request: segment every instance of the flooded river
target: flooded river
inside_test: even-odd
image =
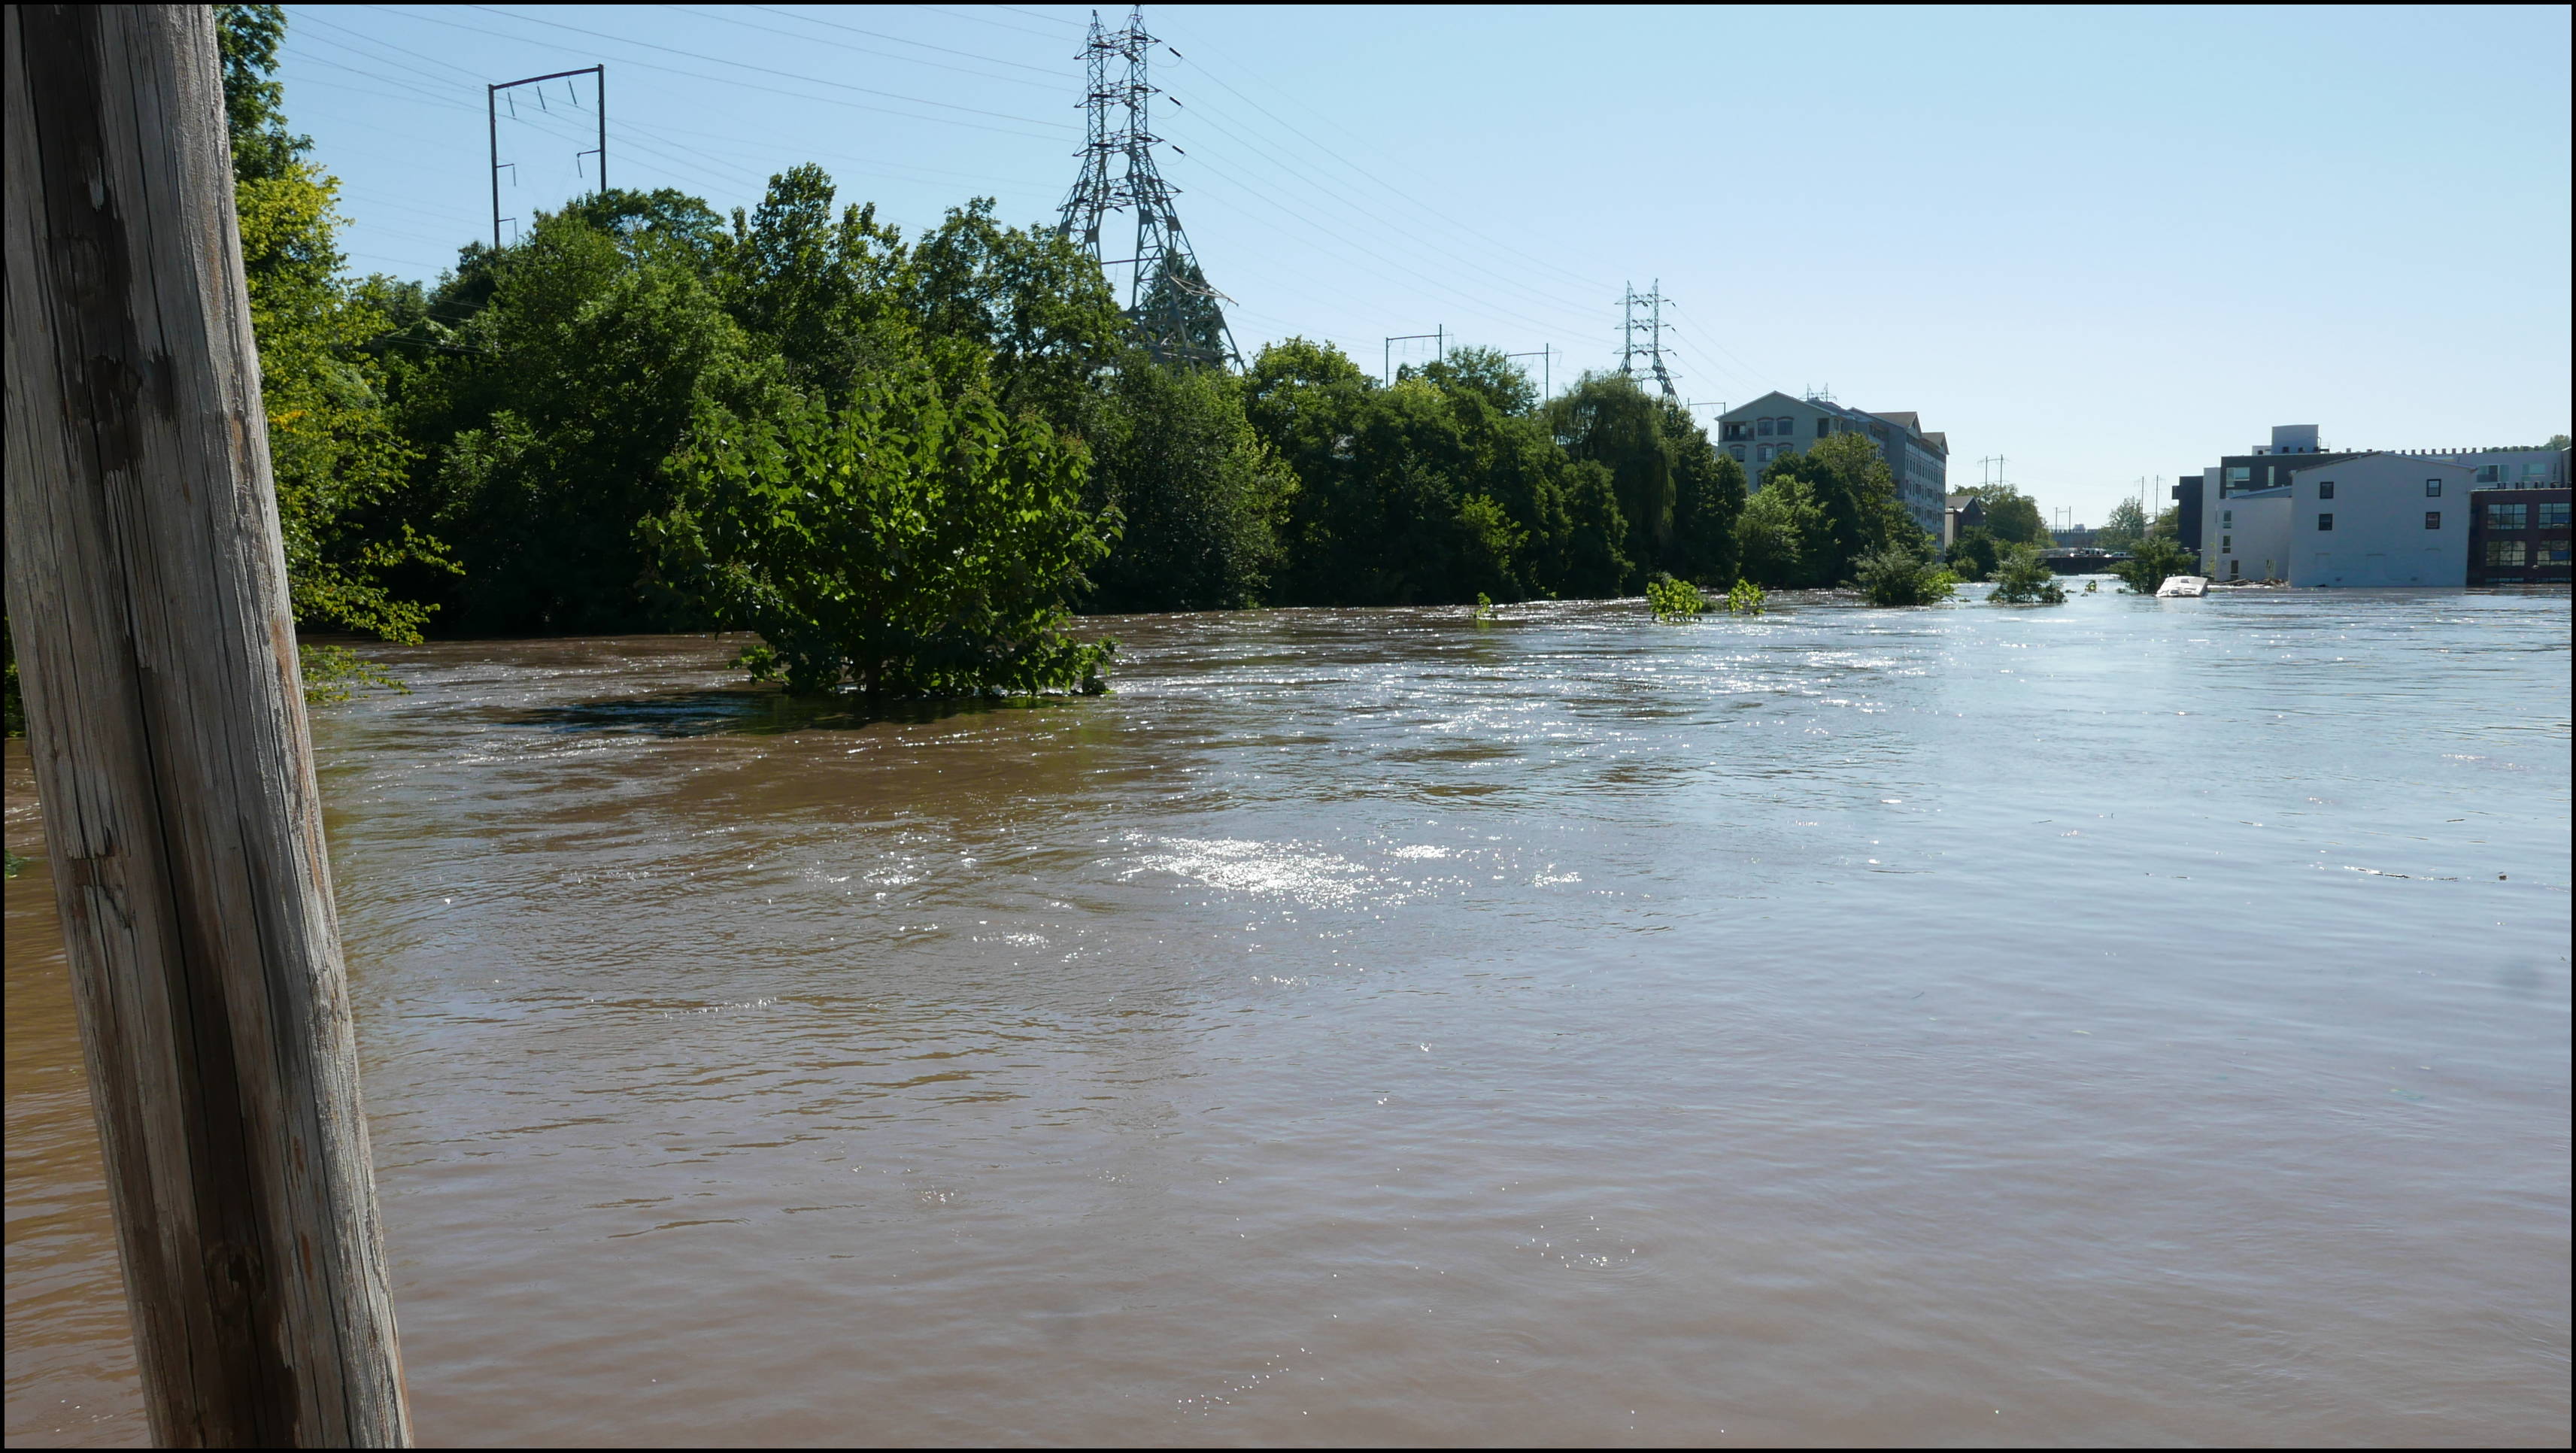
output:
[[[461,644],[384,653],[416,691],[323,710],[316,723],[409,1381],[422,1443],[2566,1443],[2569,1431],[2570,612],[2567,597],[2251,592],[2186,602],[2097,595],[2054,610],[1798,608],[1759,619],[1652,626],[1635,606],[1277,612],[1092,622],[1124,642],[1111,698],[875,723],[808,717],[740,689],[710,637]],[[8,886],[8,1437],[12,1444],[143,1441],[42,861]],[[9,838],[23,855],[39,831],[12,743]]]

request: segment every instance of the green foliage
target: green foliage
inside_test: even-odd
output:
[[[1760,615],[1766,611],[1766,598],[1762,587],[1748,580],[1739,579],[1727,594],[1725,605],[1730,614]]]
[[[1825,583],[1824,563],[1830,552],[1823,515],[1804,482],[1794,474],[1782,473],[1775,477],[1766,473],[1764,486],[1750,498],[1738,519],[1737,532],[1740,571],[1745,579],[1776,588],[1807,587]]]
[[[1525,376],[1498,355],[1467,349],[1381,389],[1333,347],[1294,339],[1266,348],[1242,381],[1247,417],[1296,480],[1284,519],[1277,596],[1296,603],[1370,604],[1464,602],[1481,592],[1498,599],[1617,595],[1633,573],[1621,542],[1627,533],[1609,472],[1597,462],[1569,459],[1535,414],[1510,412],[1533,397]]]
[[[1995,587],[1988,598],[1992,604],[2063,604],[2066,592],[2034,548],[2016,545],[2005,553],[1995,571]]]
[[[2155,535],[2139,542],[2132,548],[2130,558],[2112,563],[2112,570],[2133,592],[2152,595],[2171,576],[2193,573],[2198,563],[2194,555],[2172,539]]]
[[[981,355],[1000,404],[1011,413],[1034,411],[1062,433],[1088,438],[1094,431],[1108,373],[1136,362],[1131,330],[1098,268],[1078,244],[1045,225],[1016,230],[994,221],[991,199],[977,199],[951,212],[901,260],[900,288],[912,326],[926,339]]]
[[[1278,552],[1277,527],[1297,484],[1245,417],[1240,385],[1218,370],[1160,367],[1138,358],[1117,374],[1098,434],[1091,477],[1093,507],[1116,511],[1125,531],[1097,576],[1090,607],[1118,611],[1225,609],[1253,604],[1264,595]],[[1507,559],[1511,548],[1507,538],[1496,547]]]
[[[672,576],[727,624],[760,632],[770,654],[745,663],[800,693],[822,693],[853,680],[870,699],[1103,691],[1111,643],[1066,640],[1064,602],[1108,550],[1102,522],[1083,508],[1085,452],[1035,416],[1006,414],[980,380],[951,398],[926,364],[870,377],[845,408],[810,400],[745,417],[702,403],[692,446],[675,464],[676,498],[647,528]]]
[[[299,664],[304,702],[308,705],[326,705],[347,701],[363,690],[376,689],[408,694],[409,688],[388,669],[341,646],[299,643]]]
[[[1946,554],[1947,563],[1965,580],[1980,581],[1994,574],[2003,550],[1994,535],[1986,526],[1970,526],[1959,532]]]
[[[1872,604],[1885,607],[1929,606],[1949,598],[1959,578],[1944,568],[1907,549],[1892,546],[1863,557],[1855,564],[1855,578],[1865,598]]]
[[[2024,544],[2045,548],[2053,541],[2041,511],[2033,498],[2006,484],[1971,485],[1955,492],[1977,498],[1983,502],[1983,527],[2001,545]]]
[[[1901,507],[1893,475],[1875,444],[1861,433],[1843,433],[1821,440],[1802,452],[1782,455],[1763,471],[1764,493],[1780,480],[1797,479],[1815,513],[1802,522],[1801,567],[1820,585],[1855,578],[1861,560],[1894,549],[1913,556],[1923,544],[1923,534]]]
[[[1624,373],[1585,374],[1570,391],[1549,402],[1547,413],[1550,429],[1573,459],[1601,464],[1609,471],[1620,515],[1628,527],[1621,552],[1640,569],[1665,559],[1674,541],[1676,488],[1674,447],[1664,418],[1665,406]]]
[[[1646,583],[1645,595],[1653,615],[1659,621],[1704,613],[1711,609],[1711,605],[1695,585],[1668,575],[1659,574]]]
[[[312,142],[286,132],[282,110],[283,86],[271,79],[287,26],[282,6],[225,4],[213,6],[227,122],[236,180],[271,180],[282,178]]]
[[[342,276],[336,179],[299,157],[311,143],[285,133],[279,84],[269,79],[286,24],[276,6],[217,6],[218,36],[235,167],[235,203],[268,428],[268,442],[293,606],[298,619],[405,641],[418,641],[430,607],[397,595],[387,577],[405,566],[445,570],[448,558],[438,542],[385,512],[405,486],[413,455],[386,412],[380,366],[365,346],[385,330],[386,319]]]
[[[2106,550],[2115,551],[2128,549],[2146,534],[2146,522],[2142,509],[2135,500],[2124,500],[2111,511],[2096,537],[2097,545]]]

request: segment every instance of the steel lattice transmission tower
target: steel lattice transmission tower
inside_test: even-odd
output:
[[[1623,299],[1623,374],[1634,378],[1638,359],[1643,356],[1666,399],[1678,402],[1679,396],[1674,380],[1676,376],[1666,363],[1661,338],[1661,308],[1671,301],[1662,297],[1658,278],[1647,295],[1637,295],[1630,283]],[[1640,307],[1647,309],[1647,317],[1641,322],[1637,313]],[[1643,331],[1650,341],[1640,345],[1637,337]]]
[[[1148,78],[1149,48],[1157,41],[1144,28],[1139,6],[1121,31],[1107,31],[1095,10],[1085,48],[1087,133],[1080,175],[1062,204],[1058,232],[1082,244],[1104,268],[1131,267],[1126,314],[1156,360],[1216,366],[1239,365],[1240,359],[1220,304],[1233,301],[1207,284],[1173,207],[1174,189],[1160,177],[1152,150],[1160,139],[1150,131],[1150,98],[1159,92]],[[1131,210],[1135,213],[1135,246],[1129,259],[1110,259],[1105,255],[1103,233],[1109,214]],[[1123,61],[1124,79],[1115,78]]]

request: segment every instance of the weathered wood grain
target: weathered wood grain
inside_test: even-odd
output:
[[[166,1446],[402,1446],[409,1430],[279,532],[235,217],[213,24],[206,6],[7,6],[6,222],[7,594],[35,764],[154,1438]]]

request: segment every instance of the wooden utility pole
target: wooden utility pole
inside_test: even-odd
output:
[[[299,671],[236,219],[215,36],[209,6],[8,5],[5,12],[7,603],[153,1441],[164,1446],[401,1446],[410,1433]]]

